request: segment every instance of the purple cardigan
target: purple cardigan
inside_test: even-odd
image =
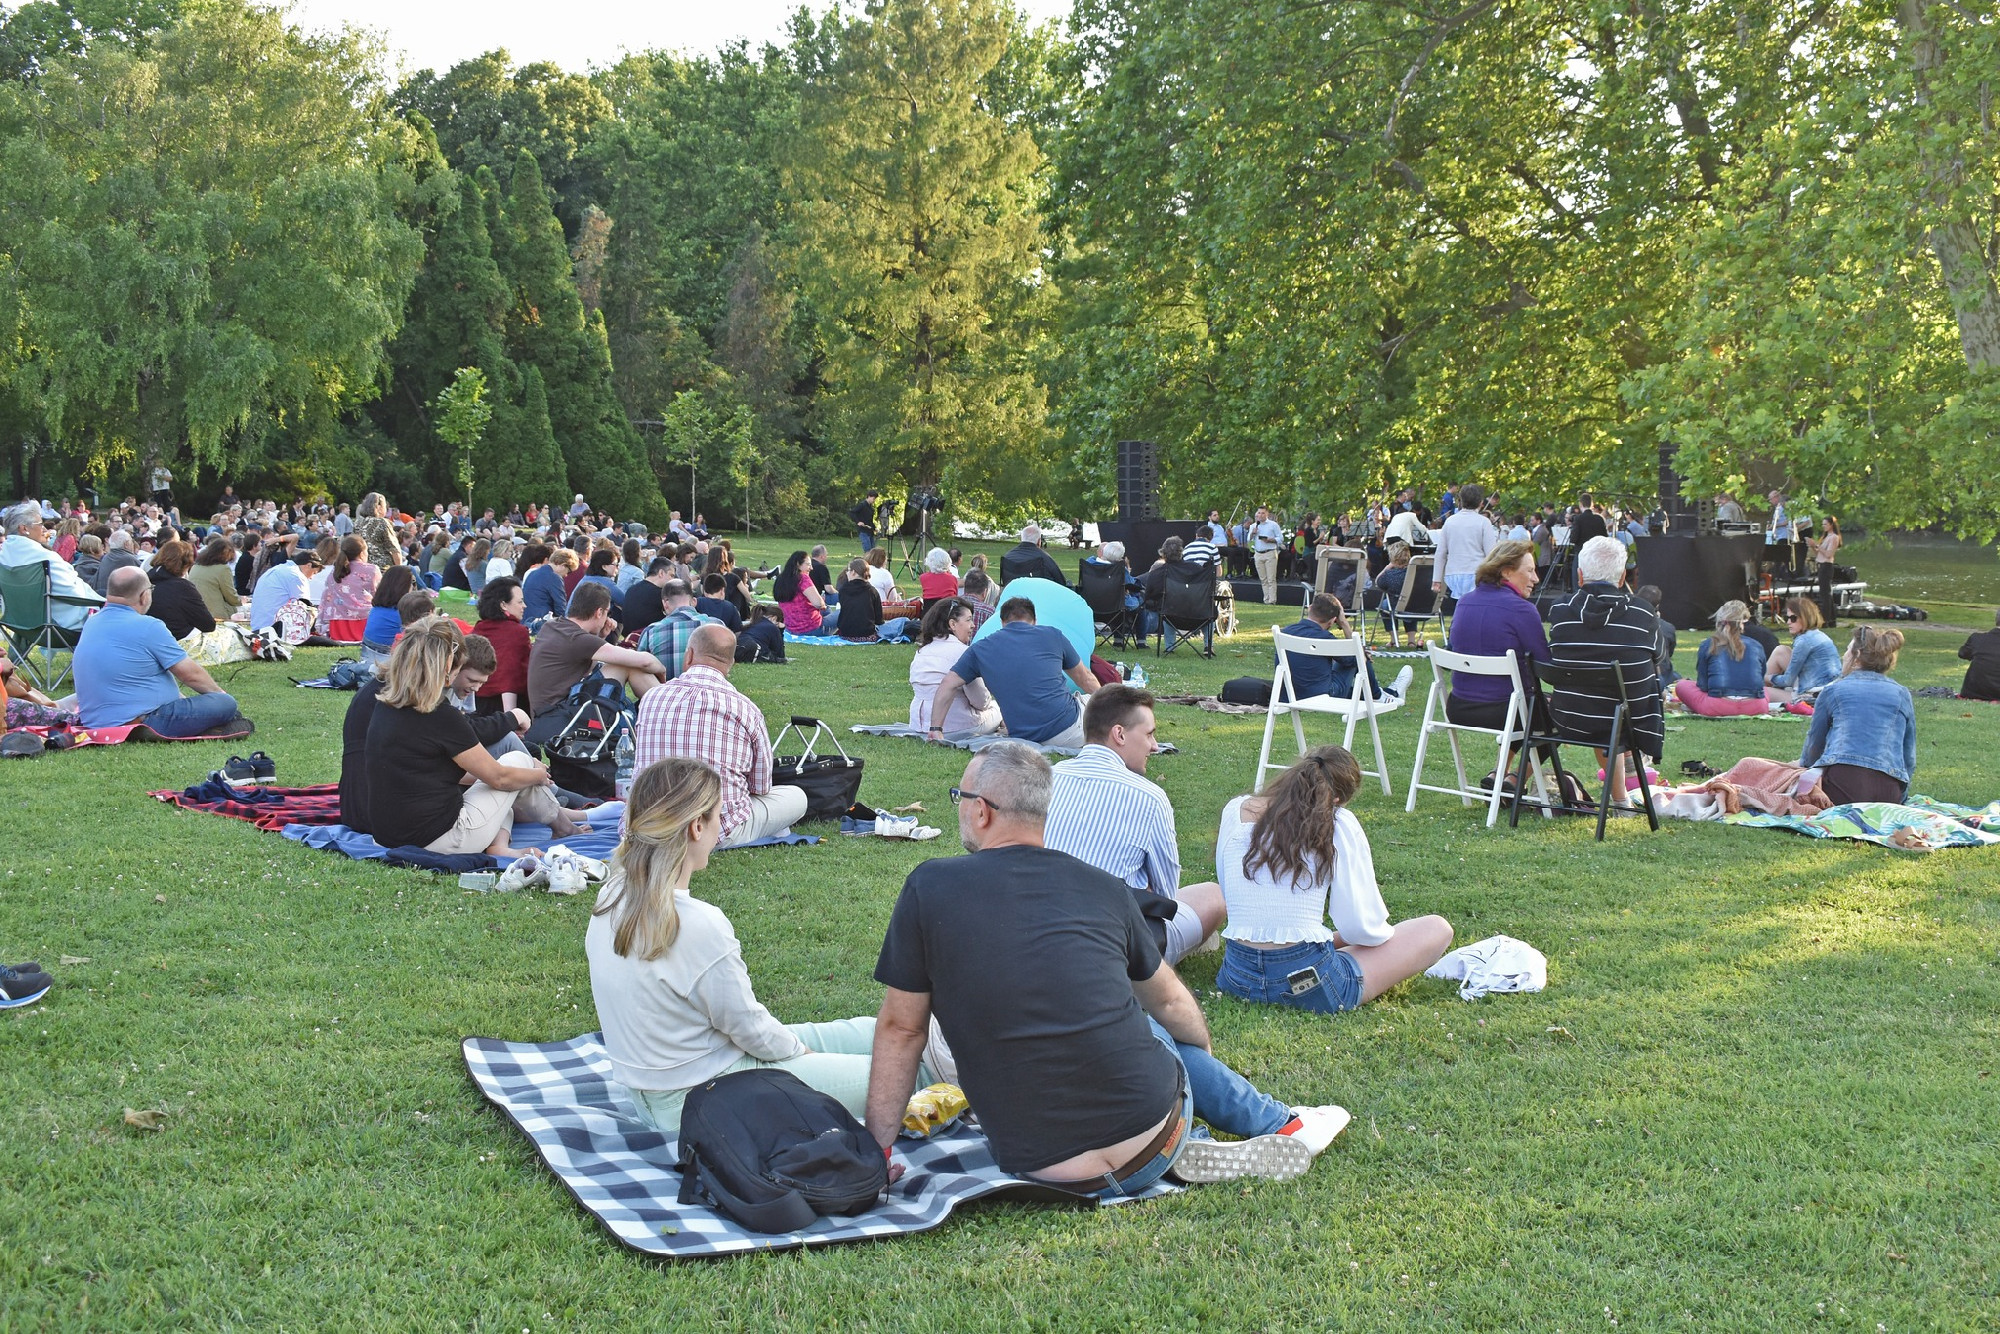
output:
[[[1527,678],[1526,659],[1548,662],[1552,657],[1541,619],[1533,603],[1505,583],[1479,586],[1458,602],[1450,623],[1449,646],[1452,651],[1473,656],[1502,656],[1512,648],[1522,662],[1524,682]],[[1502,678],[1467,675],[1453,677],[1452,694],[1463,702],[1505,702],[1510,688]]]

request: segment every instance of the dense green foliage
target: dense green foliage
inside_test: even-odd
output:
[[[376,54],[356,39],[306,41],[242,0],[42,0],[0,13],[0,148],[10,188],[0,222],[0,430],[16,460],[125,481],[154,453],[203,478],[451,493],[456,467],[427,407],[461,365],[486,375],[495,410],[475,485],[502,503],[569,486],[657,516],[660,490],[686,494],[721,520],[841,509],[856,485],[942,485],[960,508],[1105,509],[1113,441],[1156,438],[1174,510],[1255,497],[1337,511],[1383,485],[1481,478],[1510,498],[1551,499],[1583,484],[1649,502],[1660,447],[1673,447],[1693,489],[1779,487],[1866,525],[1943,523],[1985,537],[2000,529],[2000,133],[1993,112],[2000,29],[1990,8],[1921,0],[1780,0],[1728,8],[1665,0],[1246,5],[1220,0],[1078,0],[1064,30],[1031,27],[1003,0],[888,0],[796,16],[785,44],[696,56],[644,51],[586,73],[490,54],[383,86]],[[752,422],[685,447],[690,393],[706,423]],[[534,426],[528,368],[540,371],[552,440]]]

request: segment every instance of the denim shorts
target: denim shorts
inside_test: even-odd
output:
[[[1262,950],[1225,938],[1224,957],[1216,978],[1219,989],[1243,1000],[1284,1005],[1321,1013],[1337,1013],[1359,1007],[1363,989],[1363,974],[1357,959],[1328,942],[1308,942]],[[1315,969],[1317,982],[1308,977],[1292,978]],[[1294,992],[1295,985],[1305,985],[1305,989]]]

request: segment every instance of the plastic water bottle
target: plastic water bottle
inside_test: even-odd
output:
[[[1145,689],[1147,685],[1147,678],[1142,665],[1135,664],[1128,682],[1137,689]]]
[[[615,795],[619,801],[627,800],[633,781],[635,764],[635,748],[630,729],[628,727],[622,734],[615,752]]]

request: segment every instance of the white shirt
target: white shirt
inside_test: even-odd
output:
[[[745,1055],[770,1063],[802,1057],[810,1050],[756,999],[731,923],[719,909],[680,890],[673,897],[680,924],[676,940],[661,959],[648,960],[617,955],[613,947],[616,914],[592,915],[587,926],[585,944],[594,1001],[614,1077],[629,1088],[652,1091],[691,1088],[723,1072]],[[625,881],[614,871],[598,894],[600,904],[619,892]]]
[[[1045,830],[1045,845],[1121,878],[1130,886],[1170,897],[1179,889],[1181,869],[1173,809],[1163,789],[1140,774],[1133,773],[1112,749],[1092,742],[1075,757],[1055,765]]]
[[[1498,541],[1498,534],[1489,520],[1478,511],[1460,510],[1445,520],[1438,533],[1436,551],[1436,574],[1441,579],[1452,576],[1473,574]]]
[[[886,567],[870,567],[869,581],[884,602],[897,599],[897,590],[894,579]]]
[[[1255,824],[1241,821],[1243,798],[1232,800],[1223,810],[1216,852],[1217,873],[1229,914],[1223,937],[1268,945],[1332,941],[1335,932],[1326,925],[1329,917],[1344,943],[1365,946],[1385,944],[1394,934],[1374,873],[1370,845],[1358,819],[1344,807],[1336,812],[1334,823],[1335,865],[1309,882],[1275,881],[1266,867],[1251,875],[1243,869]]]
[[[1402,541],[1408,545],[1428,545],[1432,538],[1414,511],[1402,511],[1391,519],[1383,535],[1383,546],[1392,541]]]
[[[913,693],[910,725],[927,729],[931,724],[931,706],[937,689],[944,675],[951,671],[967,647],[952,636],[945,635],[917,649],[912,659],[908,674]],[[982,722],[980,715],[992,706],[991,696],[982,681],[965,682],[944,720],[937,724],[947,733],[976,731]]]
[[[509,559],[494,557],[487,562],[485,577],[488,582],[501,578],[514,577],[514,563]]]
[[[24,534],[7,535],[0,547],[0,566],[17,567],[38,563],[49,566],[51,594],[80,599],[94,605],[101,605],[105,599],[78,575],[71,564],[52,550],[39,544]],[[55,603],[53,620],[60,628],[80,630],[92,607]]]
[[[309,583],[299,566],[290,561],[284,561],[269,568],[253,587],[250,610],[250,625],[252,629],[263,629],[272,625],[279,610],[292,600],[309,596]]]

